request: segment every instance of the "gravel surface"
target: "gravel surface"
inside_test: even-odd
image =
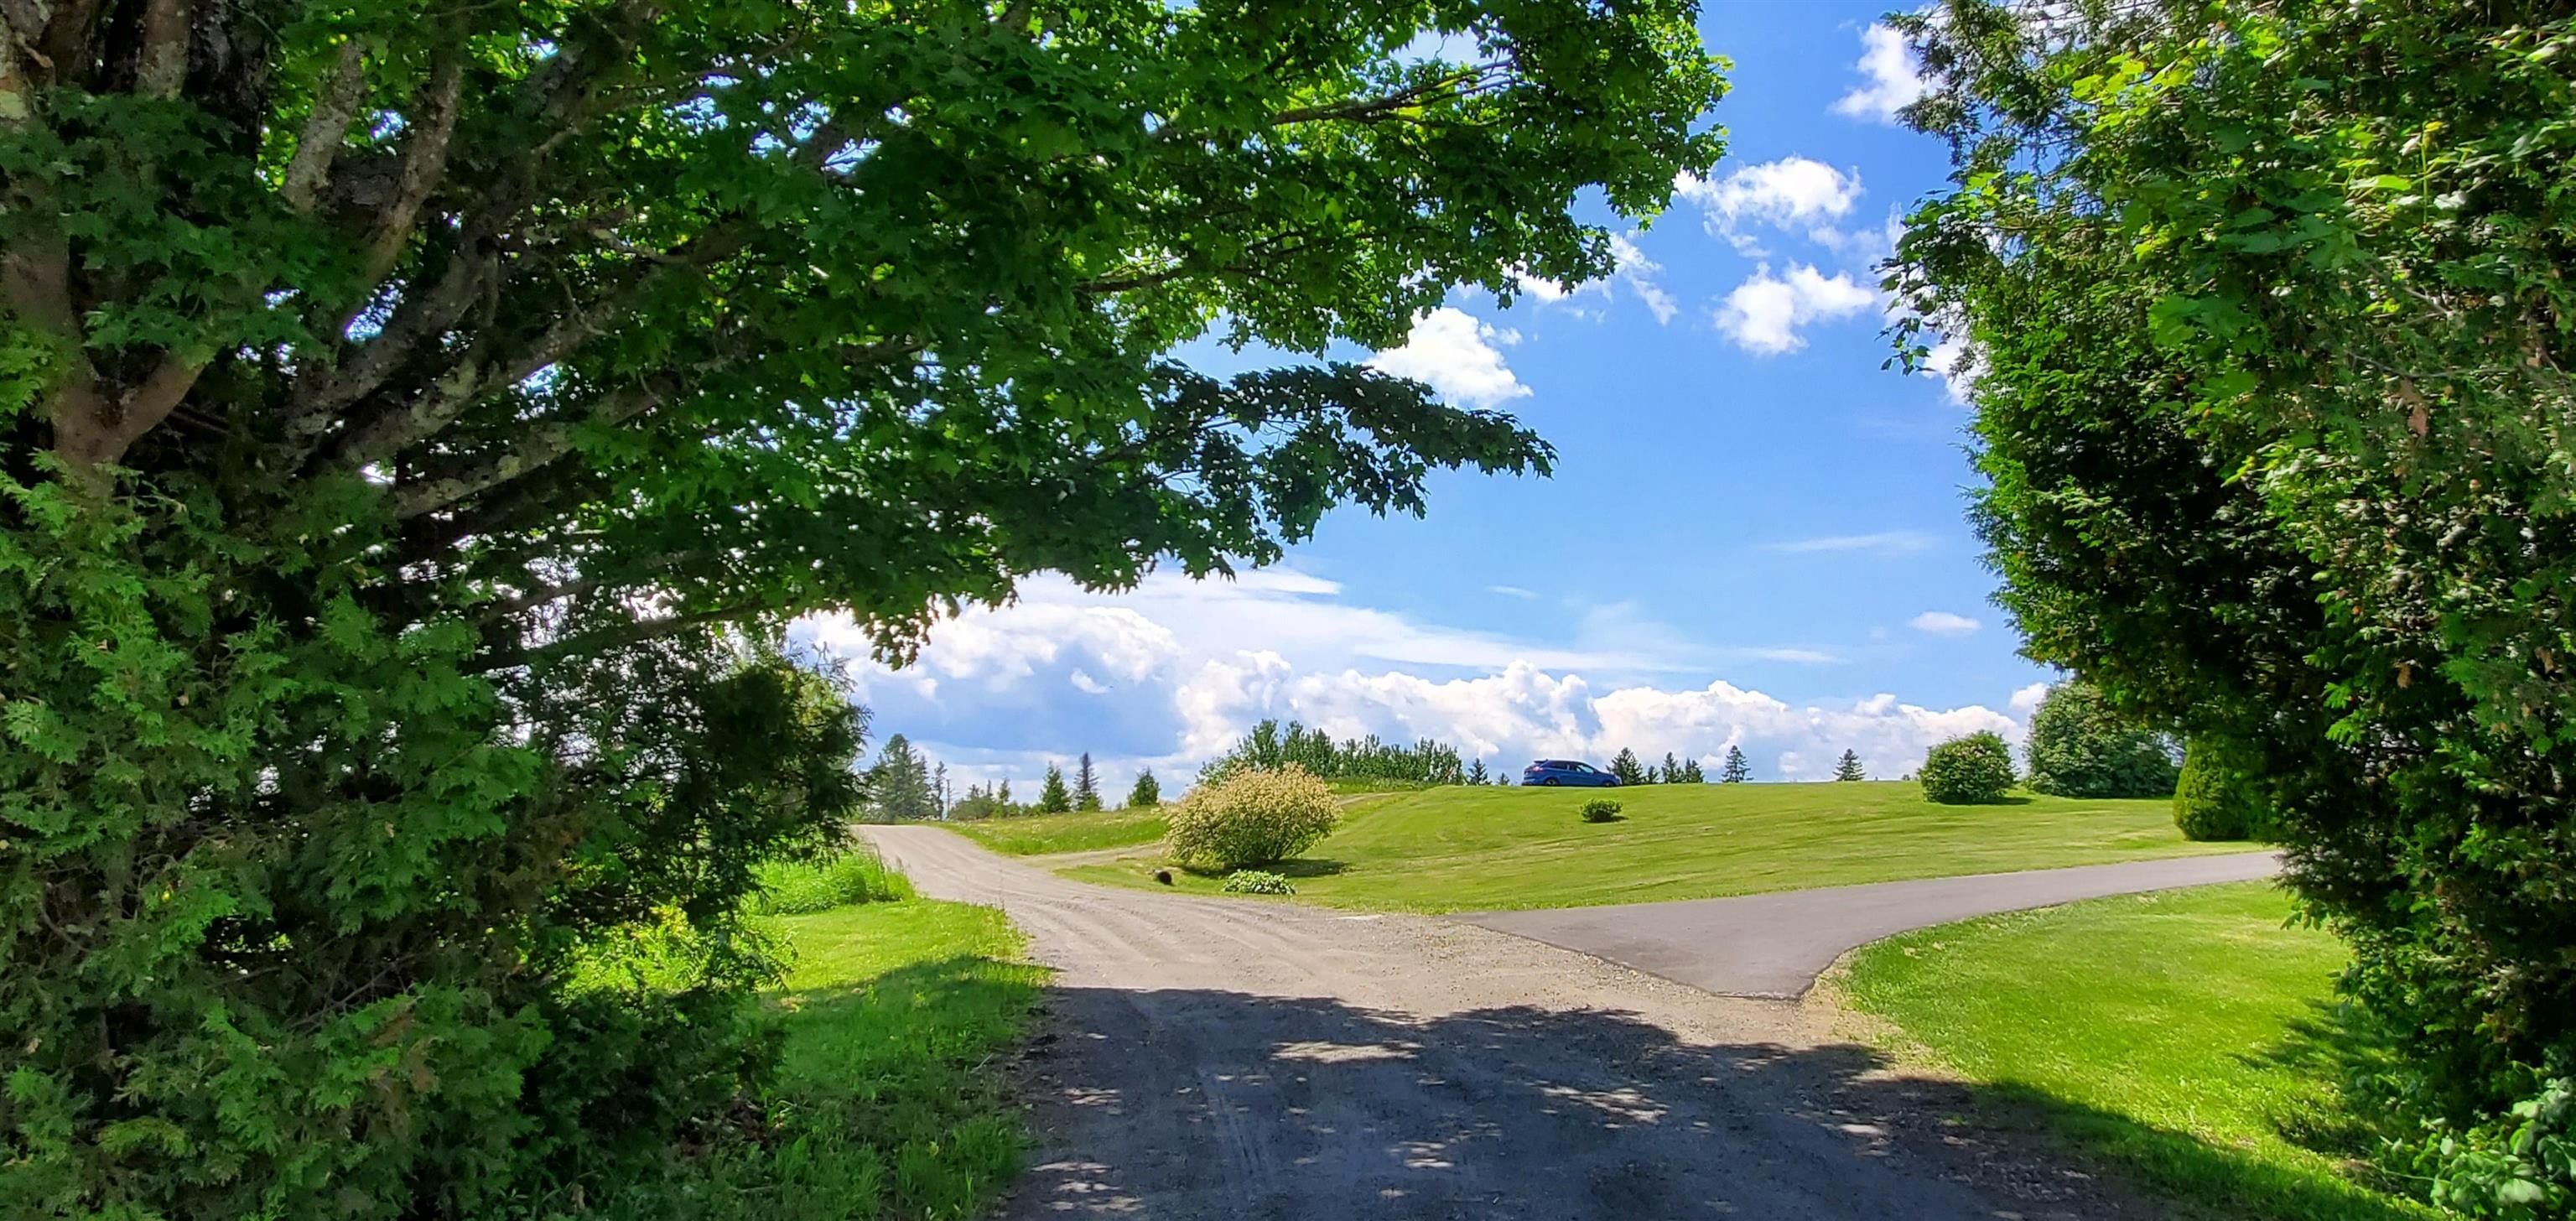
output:
[[[1032,938],[1035,957],[1055,970],[1046,1020],[1021,1069],[1040,1148],[1004,1213],[1027,1218],[1093,1214],[1158,1218],[1847,1218],[1968,1219],[2161,1215],[2024,1132],[2030,1118],[1958,1084],[1891,1070],[1877,1052],[1834,1040],[1818,1010],[1778,1001],[1716,996],[1567,950],[1457,922],[1085,886],[1000,856],[934,827],[871,827],[865,832],[927,895],[1002,907]]]
[[[1457,919],[1587,953],[1676,982],[1727,995],[1796,998],[1840,955],[1858,946],[1908,930],[1985,915],[2105,896],[2270,877],[2279,869],[2277,853],[2259,852],[1881,883],[1701,900],[1461,915]]]

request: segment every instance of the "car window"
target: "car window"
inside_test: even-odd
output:
[[[1593,773],[1597,770],[1587,764],[1579,763],[1574,763],[1569,765],[1571,769],[1584,773]]]

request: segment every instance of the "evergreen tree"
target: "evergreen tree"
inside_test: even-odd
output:
[[[1091,756],[1086,751],[1080,755],[1077,771],[1073,786],[1073,804],[1075,809],[1085,811],[1099,811],[1103,805]]]
[[[1683,766],[1674,753],[1668,751],[1663,760],[1661,771],[1661,783],[1671,783],[1676,784],[1685,782]]]
[[[1632,749],[1623,747],[1612,761],[1609,769],[1622,785],[1635,785],[1647,783],[1646,770]]]
[[[1482,786],[1490,783],[1490,776],[1484,763],[1480,757],[1473,761],[1467,775],[1466,783],[1473,785]]]
[[[1864,766],[1854,750],[1846,749],[1837,764],[1834,777],[1835,781],[1862,781],[1866,779]]]
[[[1684,761],[1680,783],[1697,784],[1705,783],[1706,778],[1701,763],[1695,757]]]
[[[995,804],[1006,809],[1013,805],[1009,782],[1006,778],[999,781],[991,796]]]
[[[934,798],[926,762],[901,733],[888,738],[878,761],[866,775],[869,798],[881,818],[894,821],[927,819],[935,815]]]
[[[1072,801],[1062,769],[1054,763],[1050,763],[1046,771],[1037,805],[1038,813],[1063,813],[1072,810]]]
[[[942,761],[934,769],[931,783],[934,805],[934,816],[941,818],[947,817],[952,805],[950,787],[945,765]]]
[[[1137,776],[1126,803],[1129,809],[1152,808],[1160,806],[1160,788],[1158,780],[1149,769],[1142,769]]]
[[[1730,745],[1721,769],[1720,780],[1724,783],[1742,783],[1748,781],[1750,777],[1749,763],[1739,746]]]

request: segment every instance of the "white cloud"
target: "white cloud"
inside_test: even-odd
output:
[[[1926,360],[1925,375],[1935,377],[1943,382],[1947,399],[1954,406],[1969,406],[1976,378],[1973,354],[1967,340],[1945,335],[1930,347]]]
[[[1983,626],[1978,619],[1942,611],[1926,611],[1908,621],[1908,625],[1916,630],[1930,634],[1946,636],[1964,636],[1977,632]]]
[[[1417,317],[1405,345],[1378,353],[1366,363],[1387,373],[1422,381],[1453,402],[1470,407],[1489,407],[1533,393],[1507,367],[1495,344],[1509,345],[1518,342],[1518,332],[1495,328],[1453,307],[1443,306]]]
[[[1715,312],[1714,323],[1742,348],[1759,355],[1778,355],[1802,348],[1806,341],[1797,331],[1803,326],[1858,314],[1870,308],[1877,298],[1871,289],[1854,281],[1847,272],[1827,277],[1810,265],[1792,265],[1785,277],[1774,276],[1766,264],[1731,291]]]
[[[949,766],[953,782],[1033,785],[1046,764],[1088,750],[1113,778],[1150,766],[1175,786],[1260,718],[1298,719],[1339,736],[1436,737],[1501,766],[1558,753],[1603,760],[1625,745],[1653,758],[1669,751],[1713,764],[1734,744],[1758,760],[1784,760],[1764,778],[1822,776],[1844,748],[1858,749],[1876,774],[1902,774],[1937,740],[1982,728],[2018,734],[2012,717],[1977,705],[1937,711],[1879,695],[1854,702],[1793,702],[1705,675],[1730,664],[1836,662],[1826,649],[1721,647],[1694,640],[1623,602],[1588,608],[1562,645],[1467,630],[1350,603],[1336,582],[1292,569],[1273,569],[1202,583],[1158,572],[1127,594],[1088,594],[1058,576],[1031,580],[1011,606],[972,609],[935,627],[916,662],[898,671],[869,660],[850,664],[860,699],[874,710],[877,734],[902,732]],[[799,623],[802,636],[842,656],[864,655],[864,637],[846,616],[815,616]],[[1672,681],[1677,657],[1700,676]]]
[[[1522,587],[1507,585],[1491,585],[1486,587],[1486,592],[1498,595],[1527,600],[1537,599],[1538,595],[1533,591]]]
[[[1676,302],[1654,277],[1662,270],[1660,264],[1647,256],[1636,242],[1634,233],[1611,235],[1612,250],[1618,264],[1617,279],[1635,293],[1654,315],[1659,324],[1667,324],[1678,311]]]
[[[1863,53],[1853,67],[1866,79],[1834,103],[1833,110],[1842,115],[1895,123],[1898,111],[1927,94],[1929,85],[1920,75],[1901,34],[1883,23],[1874,23],[1862,31]]]
[[[1782,541],[1764,544],[1765,550],[1792,554],[1866,552],[1889,555],[1922,552],[1932,547],[1937,541],[1925,531],[1899,530],[1857,535],[1826,536]]]
[[[2010,698],[2009,705],[2014,712],[2026,716],[2037,708],[2051,688],[2051,684],[2043,681],[2029,684],[2016,690]]]
[[[1795,155],[1772,161],[1741,166],[1714,184],[1685,172],[1675,180],[1677,195],[1702,207],[1709,232],[1724,237],[1749,256],[1761,254],[1759,245],[1744,229],[1751,222],[1815,233],[1848,215],[1863,190],[1857,171],[1844,171],[1811,158]]]

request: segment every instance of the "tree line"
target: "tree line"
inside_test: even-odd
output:
[[[951,790],[945,763],[932,761],[901,733],[888,736],[876,762],[862,772],[864,800],[868,814],[881,821],[962,820],[1104,810],[1110,808],[1101,779],[1088,752],[1081,753],[1070,779],[1060,765],[1049,762],[1035,800],[1015,802],[1008,779],[969,785],[961,792]],[[1161,785],[1149,767],[1137,772],[1119,808],[1153,808],[1161,803]]]

